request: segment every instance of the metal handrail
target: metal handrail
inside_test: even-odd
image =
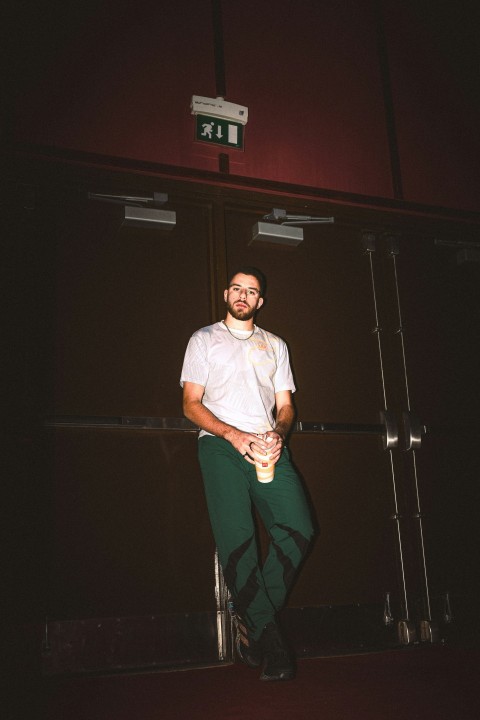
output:
[[[199,428],[185,418],[162,417],[106,416],[72,416],[57,416],[46,418],[45,427],[86,427],[106,429],[117,428],[122,429],[175,430],[189,432],[197,432]],[[299,433],[344,434],[382,435],[386,432],[384,424],[352,423],[332,423],[317,421],[298,421],[293,424],[292,432]]]

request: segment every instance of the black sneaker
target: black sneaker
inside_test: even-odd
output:
[[[293,660],[276,624],[272,622],[265,626],[259,642],[264,654],[264,664],[262,673],[260,677],[261,680],[288,680],[293,678],[295,673],[295,668]]]
[[[235,618],[236,633],[235,644],[237,653],[240,659],[250,668],[257,668],[261,665],[263,658],[263,651],[259,642],[254,640],[251,636],[242,620],[237,615]]]

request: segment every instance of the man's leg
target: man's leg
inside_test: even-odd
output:
[[[257,483],[255,469],[225,440],[210,436],[204,436],[199,441],[199,459],[204,481],[208,510],[215,540],[226,583],[232,596],[236,611],[246,623],[252,637],[257,641],[265,625],[274,620],[276,608],[266,591],[263,576],[259,566],[258,553],[252,509],[251,490],[253,482]]]
[[[298,476],[290,461],[288,450],[285,448],[275,468],[275,474],[272,482],[263,484],[257,481],[254,486],[252,497],[271,540],[267,557],[262,572],[265,588],[270,600],[277,611],[281,609],[296,577],[298,568],[304,558],[314,531],[306,498]]]
[[[273,481],[267,484],[257,482],[253,488],[252,496],[270,537],[269,551],[262,572],[267,593],[277,612],[284,606],[287,594],[295,579],[299,566],[307,551],[313,532],[313,528],[307,503],[299,478],[290,462],[288,450],[285,449],[276,465]],[[260,645],[264,658],[263,668],[260,678],[267,681],[292,679],[296,673],[292,655],[275,621],[269,623],[263,628],[260,640]]]

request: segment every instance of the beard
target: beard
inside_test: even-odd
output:
[[[233,317],[237,320],[243,321],[247,321],[253,318],[257,308],[252,308],[248,306],[245,308],[236,308],[231,302],[227,302],[227,307],[230,314]]]

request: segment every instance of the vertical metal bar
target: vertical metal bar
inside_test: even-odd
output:
[[[377,43],[379,62],[383,93],[386,125],[389,149],[393,191],[395,199],[403,199],[403,191],[400,158],[398,146],[393,98],[391,82],[387,43],[386,39],[383,15],[381,5],[381,0],[376,0],[375,5],[377,28]]]
[[[217,638],[218,658],[221,662],[227,660],[231,654],[232,644],[232,624],[230,614],[228,610],[229,592],[226,586],[218,556],[218,551],[216,548],[214,557],[215,579],[215,591],[217,614],[216,612],[217,626]]]
[[[216,95],[223,98],[226,98],[226,81],[225,70],[224,47],[223,28],[221,4],[221,0],[212,0],[212,14],[214,41],[214,57],[215,71]]]
[[[214,558],[215,582],[216,614],[217,626],[217,640],[218,658],[221,662],[225,657],[225,643],[224,620],[224,615],[222,597],[222,592],[221,571],[218,556],[218,552],[216,548]]]
[[[426,596],[427,610],[427,619],[431,622],[431,609],[429,587],[426,559],[424,536],[419,487],[416,458],[414,449],[412,450],[413,464],[413,469],[417,511],[415,516],[418,520],[419,527],[420,547],[423,569],[424,583]],[[393,262],[399,327],[397,332],[400,336],[401,342],[402,357],[406,394],[408,411],[411,412],[410,398],[406,357],[403,322],[402,317],[400,296],[396,258],[396,254],[392,250],[391,255]]]
[[[404,563],[402,537],[400,524],[400,520],[396,482],[395,471],[394,467],[392,449],[389,450],[394,500],[394,506],[395,512],[393,518],[396,522],[399,552],[405,615],[405,619],[409,621],[409,614]],[[372,257],[373,251],[372,247],[366,250],[369,256],[372,285],[374,307],[375,319],[375,331],[377,336],[382,384],[385,408],[385,412],[388,410],[385,378],[384,374],[383,357],[381,338],[381,330],[379,322],[379,318],[373,261]]]
[[[391,254],[393,261],[396,294],[397,308],[399,323],[398,334],[400,335],[404,375],[407,403],[407,408],[410,413],[411,410],[409,388],[407,371],[406,356],[403,328],[403,324],[399,291],[399,287],[397,270],[396,255],[392,252]]]
[[[394,497],[394,503],[395,513],[393,517],[396,523],[400,561],[404,605],[405,613],[405,620],[409,621],[409,612],[407,595],[405,571],[403,553],[403,545],[400,524],[400,518],[396,485],[396,481],[393,460],[392,450],[389,450],[390,459],[392,476],[392,481]]]
[[[374,303],[375,325],[374,331],[377,336],[379,354],[380,368],[385,410],[388,411],[386,391],[383,362],[383,358],[380,334],[381,333],[381,329],[379,325],[379,318],[375,284],[373,264],[372,256],[372,252],[368,250],[372,283],[373,299]]]
[[[420,542],[423,566],[424,579],[426,595],[427,611],[427,618],[430,622],[432,618],[431,613],[431,608],[426,558],[423,526],[420,502],[419,486],[418,484],[417,471],[416,456],[415,451],[412,451],[413,462],[415,483],[417,508],[417,516],[419,524]]]

